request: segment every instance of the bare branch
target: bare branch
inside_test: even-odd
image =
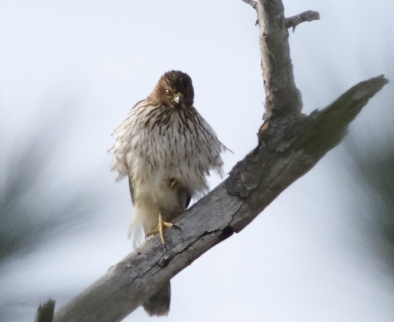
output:
[[[48,300],[46,303],[39,306],[36,314],[35,321],[36,322],[52,322],[53,320],[54,313],[55,301],[51,300]]]
[[[300,113],[302,106],[301,94],[295,84],[288,40],[289,35],[285,24],[284,9],[282,2],[279,0],[259,0],[257,7],[259,26],[259,35],[265,93],[266,94],[265,111],[265,118],[266,120],[273,116],[282,117],[284,116],[289,117]]]
[[[320,16],[318,12],[309,10],[297,15],[287,18],[286,18],[285,22],[286,28],[292,28],[294,32],[297,25],[304,22],[309,22],[320,19]]]
[[[239,232],[247,225],[288,186],[312,168],[324,154],[337,145],[346,133],[347,127],[361,109],[388,81],[382,76],[359,83],[322,111],[316,111],[307,117],[300,112],[302,107],[301,96],[295,84],[290,56],[287,29],[281,0],[259,0],[257,7],[259,24],[264,83],[266,95],[266,112],[267,120],[259,130],[259,145],[235,166],[226,180],[173,222],[182,229],[166,231],[166,248],[162,245],[159,237],[152,238],[111,269],[101,278],[59,311],[54,318],[54,322],[108,322],[120,321],[160,289],[162,285],[212,247],[229,237],[235,232]],[[254,3],[248,0],[244,1],[249,4]]]
[[[257,3],[257,1],[251,0],[241,0],[244,2],[248,4],[254,8],[255,9],[256,9]]]
[[[120,321],[158,290],[167,281],[212,247],[231,236],[233,232],[239,232],[248,224],[288,186],[314,166],[322,156],[340,142],[349,124],[364,106],[387,82],[383,75],[358,84],[349,90],[333,103],[321,111],[314,112],[308,117],[301,115],[290,120],[272,119],[264,124],[259,132],[259,146],[235,166],[226,180],[177,219],[174,223],[182,229],[166,231],[167,249],[162,245],[158,236],[148,241],[111,269],[101,278],[57,313],[54,322],[97,322]]]
[[[313,167],[321,157],[341,141],[347,130],[347,126],[367,103],[388,81],[382,75],[360,83],[353,87],[322,111],[315,111],[308,117],[302,115],[289,121],[281,119],[277,121],[273,119],[263,125],[259,132],[259,146],[242,161],[237,164],[231,172],[230,176],[225,182],[228,192],[245,200],[250,209],[256,209],[260,212],[281,192],[289,185]],[[248,223],[253,220],[254,216],[236,216],[231,224],[236,233]]]

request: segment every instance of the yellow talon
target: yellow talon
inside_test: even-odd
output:
[[[155,235],[158,233],[159,233],[161,238],[162,244],[166,244],[165,238],[164,235],[164,228],[166,227],[170,228],[174,227],[178,228],[177,226],[169,222],[163,221],[162,218],[161,214],[159,214],[159,220],[158,227],[152,231],[146,234],[146,238],[150,236]]]

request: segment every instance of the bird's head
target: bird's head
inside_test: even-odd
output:
[[[162,104],[169,107],[174,108],[188,108],[193,105],[194,93],[192,82],[191,78],[187,74],[180,71],[168,71],[161,77],[152,94],[154,99],[158,100]]]

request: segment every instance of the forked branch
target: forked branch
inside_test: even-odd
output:
[[[244,2],[250,5],[251,7],[252,5],[252,8],[256,9],[257,5],[257,1],[251,0],[241,0]]]
[[[174,223],[182,229],[166,231],[167,248],[163,247],[158,236],[149,240],[119,263],[110,269],[106,274],[55,314],[54,322],[106,322],[120,321],[160,289],[162,285],[212,247],[229,237],[235,232],[239,232],[247,225],[288,186],[312,168],[324,154],[338,144],[346,132],[348,125],[373,96],[388,82],[381,76],[362,82],[353,87],[331,104],[321,111],[313,112],[309,117],[301,114],[301,96],[295,84],[290,56],[286,23],[283,13],[283,6],[281,0],[260,0],[256,7],[258,12],[263,68],[263,74],[266,96],[266,121],[259,130],[259,145],[234,167],[227,179],[178,218]],[[254,2],[242,0],[250,4]]]
[[[97,322],[120,321],[158,290],[167,281],[212,247],[231,236],[233,232],[239,232],[247,225],[287,187],[313,167],[323,155],[339,143],[346,131],[348,125],[361,109],[387,82],[383,75],[358,84],[349,90],[325,109],[313,113],[308,117],[300,115],[287,123],[272,121],[266,122],[259,132],[260,143],[254,150],[235,166],[226,180],[177,219],[174,223],[182,229],[166,231],[167,250],[162,244],[158,236],[148,241],[111,269],[101,278],[57,313],[54,322]]]
[[[279,0],[260,0],[257,5],[257,9],[259,25],[259,34],[263,76],[266,99],[265,104],[265,121],[272,117],[293,117],[301,112],[302,106],[301,94],[295,84],[288,40],[289,34],[285,22],[283,3]]]

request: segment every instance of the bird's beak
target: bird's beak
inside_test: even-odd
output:
[[[178,105],[183,96],[181,93],[176,93],[174,96],[173,101],[175,101]]]

